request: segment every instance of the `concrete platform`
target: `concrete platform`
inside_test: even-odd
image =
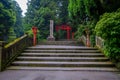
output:
[[[99,72],[83,71],[44,71],[30,70],[32,71],[28,70],[30,71],[26,70],[7,70],[3,72],[0,72],[0,80],[120,80],[120,75],[118,73],[110,72]]]

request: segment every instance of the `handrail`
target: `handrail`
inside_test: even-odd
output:
[[[10,43],[6,44],[4,43],[6,42],[0,41],[0,71],[4,70],[7,66],[9,66],[18,55],[27,47],[32,45],[32,40],[27,36],[29,35],[25,35],[17,39]]]

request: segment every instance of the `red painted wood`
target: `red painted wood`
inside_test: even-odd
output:
[[[68,25],[62,25],[60,26],[56,26],[56,32],[58,32],[60,30],[66,30],[67,32],[67,38],[69,41],[70,37],[70,31],[73,29]]]
[[[72,32],[72,39],[74,39],[74,32]]]
[[[67,38],[69,41],[70,37],[70,31],[71,30],[67,29]]]
[[[33,37],[33,45],[35,46],[37,41],[36,37],[37,33],[37,29],[38,31],[37,27],[32,26],[34,27],[32,27]]]

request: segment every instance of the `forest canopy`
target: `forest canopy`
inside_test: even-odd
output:
[[[0,40],[7,41],[9,40],[9,36],[10,34],[13,35],[13,34],[17,36],[14,37],[18,37],[22,35],[23,35],[24,31],[23,33],[22,18],[22,14],[21,16],[22,11],[20,7],[19,6],[16,1],[12,0],[0,0]]]
[[[26,31],[30,30],[32,26],[34,26],[38,27],[39,31],[39,38],[42,39],[46,39],[48,37],[49,33],[49,26],[51,18],[53,20],[54,20],[55,25],[66,24],[68,21],[68,0],[28,0],[28,8],[25,19],[25,26],[26,24],[25,31]]]

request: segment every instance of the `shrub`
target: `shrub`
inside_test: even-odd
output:
[[[85,25],[81,24],[77,26],[79,27],[78,28],[75,34],[75,39],[79,39],[84,33],[85,29]]]
[[[78,39],[83,35],[87,36],[86,35],[86,34],[85,30],[88,29],[89,29],[90,39],[91,46],[94,46],[95,44],[95,33],[94,32],[96,21],[94,20],[90,21],[89,21],[85,24],[79,24],[78,27],[77,32],[75,34],[75,38]]]
[[[105,42],[104,49],[105,54],[113,60],[118,61],[120,58],[120,10],[119,8],[116,12],[108,13],[103,14],[100,19],[97,23],[95,29],[96,34],[102,38],[103,38]]]
[[[37,34],[37,40],[38,42],[44,39],[41,39],[40,31],[38,29]],[[33,38],[33,34],[32,29],[29,30],[25,33],[27,33],[29,37]]]

